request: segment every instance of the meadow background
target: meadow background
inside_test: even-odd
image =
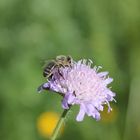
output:
[[[140,13],[140,0],[134,0],[117,1],[113,0],[42,0],[0,0],[0,140],[44,140],[48,139],[48,134],[46,126],[52,121],[47,121],[47,116],[41,117],[44,113],[57,113],[58,115],[62,113],[61,102],[61,97],[50,92],[46,91],[39,95],[36,90],[39,85],[45,81],[42,75],[42,67],[45,60],[51,59],[60,54],[70,55],[76,60],[83,58],[92,59],[95,65],[103,67],[101,71],[109,71],[110,77],[114,77],[114,82],[109,86],[112,86],[112,90],[117,94],[116,98],[117,102],[112,104],[113,112],[108,114],[104,111],[102,114],[102,120],[98,122],[89,117],[85,117],[84,121],[79,123],[75,120],[79,108],[76,106],[72,108],[62,132],[58,139],[61,140],[118,140],[140,140]],[[52,117],[48,119],[54,119]]]

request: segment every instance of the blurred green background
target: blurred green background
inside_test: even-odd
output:
[[[140,139],[140,65],[140,0],[134,0],[117,1],[113,0],[63,0],[0,0],[0,140],[43,140],[47,139],[39,133],[38,129],[37,121],[40,115],[45,112],[54,112],[61,114],[62,110],[61,105],[61,97],[50,93],[46,91],[39,95],[36,90],[39,85],[45,81],[42,75],[42,67],[45,59],[51,59],[60,54],[70,55],[76,60],[83,58],[89,58],[93,60],[94,64],[103,66],[103,71],[109,71],[110,76],[114,78],[114,82],[111,85],[113,91],[117,93],[116,99],[117,103],[112,103],[113,109],[112,115],[102,114],[102,120],[98,122],[89,117],[85,117],[84,121],[80,123],[76,122],[75,118],[78,112],[78,107],[74,107],[68,117],[63,133],[58,139],[61,140],[118,140],[136,140]]]

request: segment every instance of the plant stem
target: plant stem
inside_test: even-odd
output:
[[[64,122],[67,114],[70,109],[65,110],[67,109],[65,109],[62,114],[56,126],[52,135],[51,140],[55,140],[60,130],[62,125]]]

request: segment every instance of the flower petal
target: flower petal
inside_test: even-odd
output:
[[[85,114],[85,110],[82,104],[80,107],[80,110],[76,118],[77,121],[82,121],[84,118]]]
[[[99,121],[101,117],[100,118],[100,113],[97,111],[95,115],[95,119],[98,121]]]
[[[68,104],[72,104],[74,102],[75,98],[75,95],[74,97],[73,93],[69,93],[68,100]]]
[[[110,84],[113,80],[113,78],[108,78],[104,81],[106,84],[106,85]]]
[[[109,72],[101,72],[97,74],[98,76],[102,78],[103,77],[109,74],[107,73]]]
[[[62,105],[63,109],[69,109],[68,102],[68,96],[66,94],[62,101]]]

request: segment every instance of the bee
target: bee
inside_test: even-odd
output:
[[[73,60],[71,56],[60,55],[58,56],[54,59],[52,60],[44,67],[43,74],[44,77],[47,77],[47,79],[51,79],[53,75],[53,71],[56,70],[58,70],[58,73],[61,75],[60,71],[59,73],[59,68],[71,67],[73,62]]]

